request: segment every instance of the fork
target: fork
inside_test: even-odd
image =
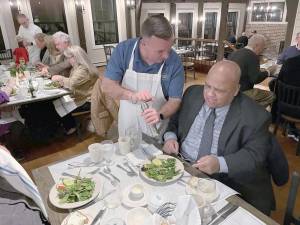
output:
[[[117,167],[126,172],[128,176],[130,176],[131,177],[136,175],[137,174],[131,171],[129,171],[123,167],[121,165],[117,164]]]
[[[175,209],[176,207],[176,203],[168,202],[165,203],[158,208],[155,212],[156,213],[164,218],[165,218],[172,215],[172,213]]]
[[[100,171],[98,173],[104,177],[108,179],[113,186],[117,186],[118,184],[118,182],[114,179],[104,173]]]
[[[70,174],[66,172],[64,172],[60,175],[65,176],[67,176],[75,179],[79,177],[78,176]]]
[[[101,169],[99,168],[96,169],[90,172],[87,173],[93,175],[95,174]]]

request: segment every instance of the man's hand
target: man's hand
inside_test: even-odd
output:
[[[62,87],[64,84],[63,80],[63,76],[59,75],[53,75],[51,79],[53,80],[51,81],[54,81],[59,82]]]
[[[153,99],[152,95],[146,90],[142,91],[140,91],[132,94],[131,96],[131,100],[133,103],[137,103],[139,101],[145,102],[152,101]]]
[[[145,110],[144,111],[141,115],[142,115],[144,119],[147,124],[152,125],[158,123],[160,120],[160,116],[158,112],[153,108],[149,108]]]
[[[43,66],[45,67],[41,67],[41,69],[39,69],[42,75],[48,75],[48,66]]]
[[[218,158],[216,156],[208,155],[199,159],[193,166],[194,167],[205,173],[210,175],[216,173],[218,173],[220,171],[220,167]]]
[[[276,72],[277,66],[276,64],[271,66],[267,69],[269,71],[270,75],[272,75]]]
[[[169,139],[171,140],[166,141],[163,147],[163,151],[168,154],[172,154],[173,153],[177,155],[179,150],[179,145],[177,141],[173,139]]]

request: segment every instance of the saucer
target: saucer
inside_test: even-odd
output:
[[[133,186],[138,185],[136,184],[143,185],[139,183],[135,183],[135,184],[129,186],[125,188],[125,189],[122,194],[122,203],[126,206],[131,208],[140,207],[147,205],[148,196],[147,192],[144,186],[144,195],[141,199],[137,200],[133,200],[128,196],[130,196],[130,192]]]

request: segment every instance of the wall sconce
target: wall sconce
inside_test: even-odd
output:
[[[84,1],[82,0],[75,0],[75,6],[79,8],[80,8],[82,13],[85,13],[85,8]]]
[[[135,7],[135,0],[127,0],[126,3],[127,7],[131,9],[134,9]]]
[[[21,5],[19,0],[9,0],[9,5],[10,3],[11,8],[16,8],[17,9],[19,14],[21,13]]]

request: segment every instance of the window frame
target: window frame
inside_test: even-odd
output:
[[[286,5],[286,1],[284,0],[271,0],[265,1],[259,0],[255,0],[250,2],[249,7],[251,7],[251,9],[249,12],[247,9],[248,15],[248,23],[251,24],[287,24],[286,19],[287,10]],[[271,3],[284,3],[284,9],[282,19],[282,21],[252,21],[252,19],[253,5],[256,3],[267,3],[269,5]]]

